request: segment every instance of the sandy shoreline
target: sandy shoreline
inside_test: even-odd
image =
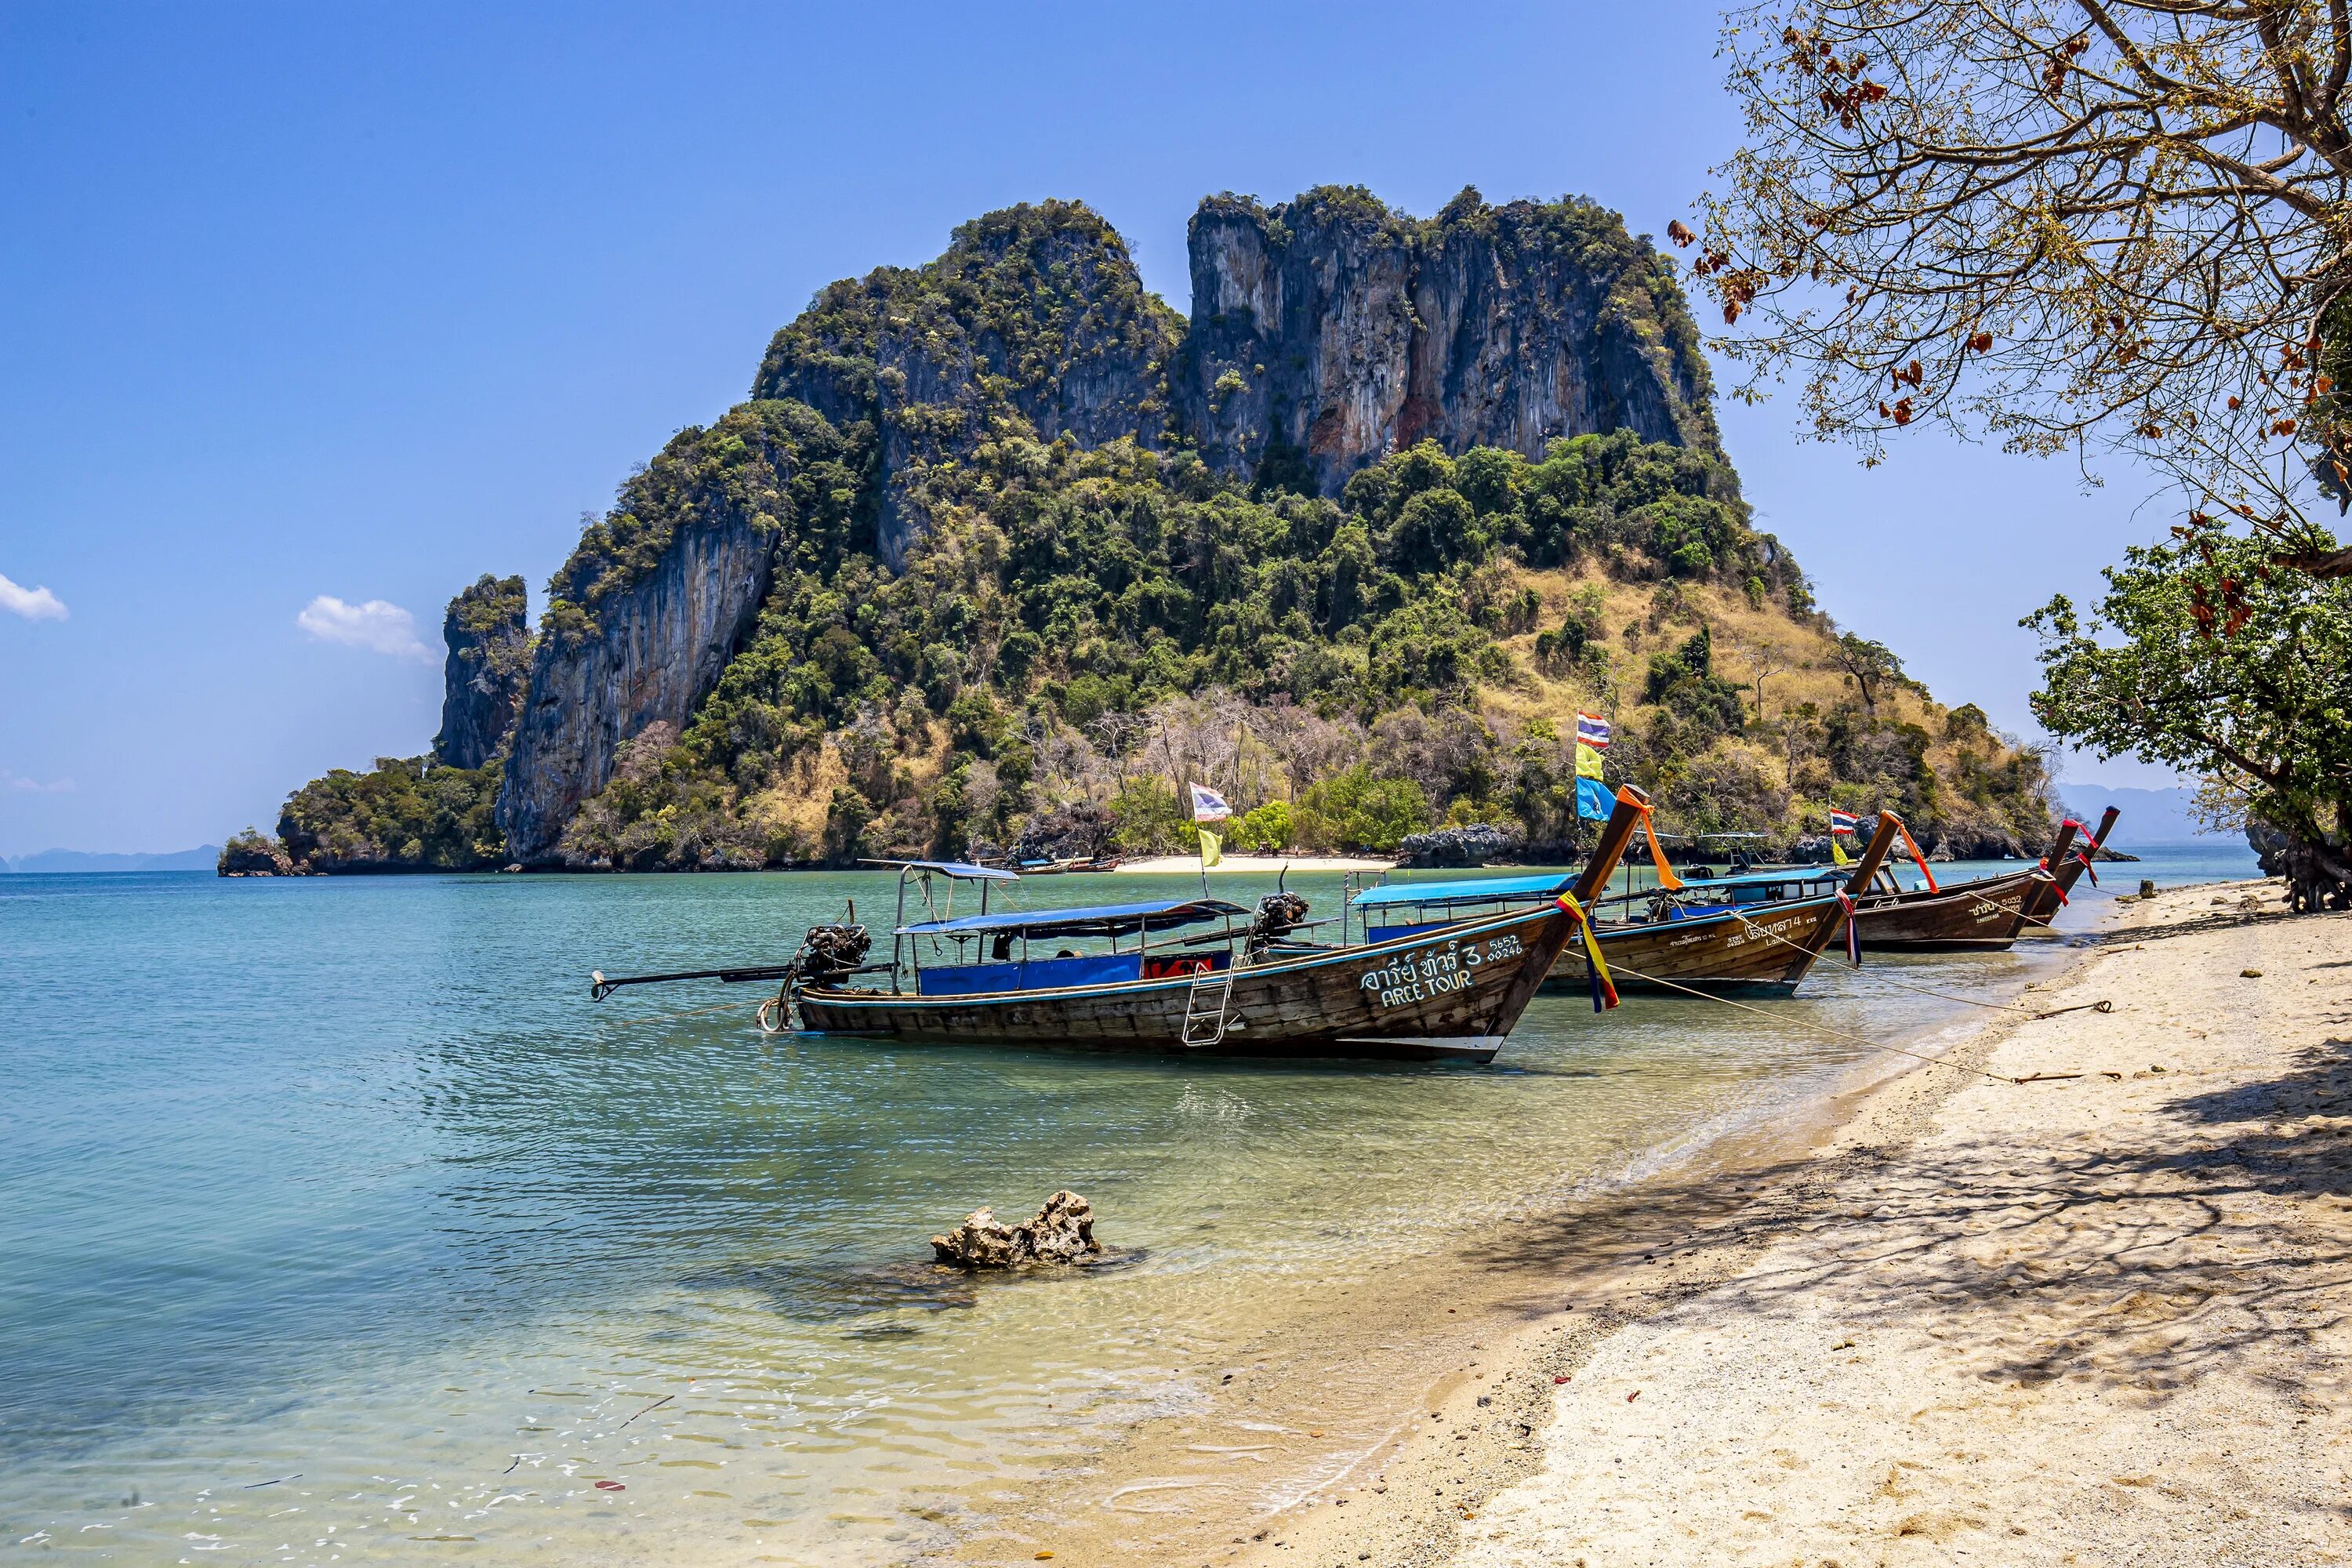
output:
[[[2112,999],[2115,1012],[1999,1019],[1947,1056],[1825,1105],[1812,1132],[1611,1194],[1473,1248],[1451,1267],[1381,1281],[1330,1307],[1316,1358],[1317,1325],[1290,1324],[1265,1359],[1241,1358],[1210,1408],[1148,1425],[1022,1529],[967,1542],[969,1561],[1079,1563],[1542,1565],[1696,1563],[2168,1562],[2352,1562],[2352,1433],[2343,1404],[2352,1345],[2352,915],[2284,918],[2261,884],[2183,889],[2122,908],[2076,962],[2028,994],[2037,1011]],[[1263,1485],[1218,1488],[1202,1467],[1246,1470],[1278,1458],[1294,1479],[1269,1511]],[[2084,1074],[2015,1085],[1983,1075]]]

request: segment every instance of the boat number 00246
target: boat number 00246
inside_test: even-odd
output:
[[[1518,954],[1524,948],[1517,936],[1507,935],[1488,939],[1485,943],[1449,942],[1442,947],[1406,952],[1360,975],[1360,989],[1378,993],[1377,1005],[1386,1007],[1426,999],[1473,986],[1478,967]]]

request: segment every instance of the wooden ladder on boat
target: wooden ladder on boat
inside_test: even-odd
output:
[[[1181,1044],[1189,1048],[1207,1047],[1220,1043],[1228,1028],[1227,1013],[1234,971],[1229,968],[1222,970],[1202,970],[1195,973],[1188,993],[1187,1010],[1181,1030]]]

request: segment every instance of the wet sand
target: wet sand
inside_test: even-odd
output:
[[[1197,1408],[1141,1424],[1126,1445],[1045,1487],[1021,1520],[966,1542],[970,1561],[1190,1563],[1559,1564],[1935,1561],[2323,1563],[2352,1560],[2352,1436],[2343,1400],[2352,1353],[2352,916],[2284,918],[2271,888],[2189,888],[2126,906],[2076,963],[2025,996],[2039,1012],[2109,999],[2116,1010],[1996,1020],[1957,1050],[1823,1103],[1813,1121],[1712,1152],[1703,1164],[1470,1238],[1456,1256],[1359,1283],[1308,1318],[1274,1327]]]

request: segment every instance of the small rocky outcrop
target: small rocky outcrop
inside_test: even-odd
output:
[[[1485,865],[1488,860],[1510,855],[1523,847],[1519,834],[1493,823],[1474,823],[1406,836],[1401,842],[1401,860],[1414,868],[1472,868]]]
[[[986,1206],[973,1211],[961,1226],[929,1239],[937,1261],[968,1269],[1007,1268],[1034,1264],[1085,1264],[1099,1257],[1103,1249],[1093,1235],[1093,1213],[1088,1199],[1064,1189],[1054,1194],[1028,1223],[1007,1227]]]
[[[299,875],[297,865],[278,840],[249,827],[228,837],[216,862],[216,874],[221,877],[255,877]]]
[[[453,598],[445,614],[445,698],[441,730],[435,742],[435,755],[443,763],[463,769],[479,768],[503,746],[521,704],[530,667],[527,587],[521,576],[498,578],[486,574]]]

